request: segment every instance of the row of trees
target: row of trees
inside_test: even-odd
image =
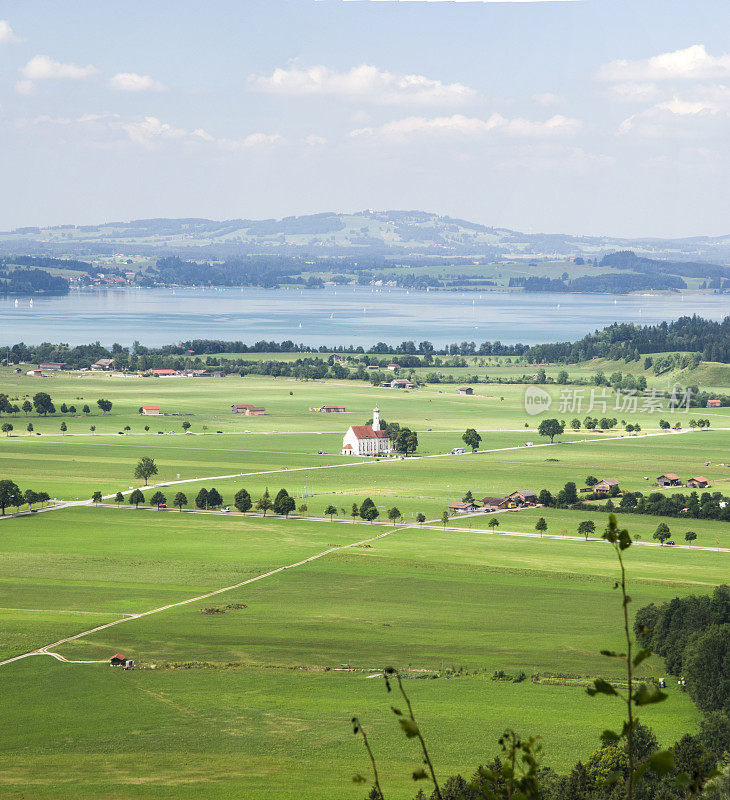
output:
[[[27,504],[30,509],[36,504],[42,505],[50,500],[50,495],[45,492],[37,492],[31,489],[21,490],[16,483],[9,479],[0,479],[0,512],[4,516],[7,508],[14,507],[17,511],[22,506]]]
[[[33,411],[42,416],[56,413],[56,408],[50,395],[45,392],[37,392],[31,400],[25,399],[20,406],[12,402],[7,394],[0,393],[0,413],[18,415],[21,411],[27,415]],[[101,398],[95,401],[100,410],[105,414],[111,411],[113,405],[111,401]],[[59,408],[61,413],[74,415],[78,412],[75,405],[67,405],[64,401]],[[86,415],[91,414],[91,407],[85,403],[80,410]]]

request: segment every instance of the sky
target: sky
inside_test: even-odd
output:
[[[0,0],[0,229],[47,224],[87,224],[152,217],[267,218],[331,211],[417,209],[530,232],[668,237],[730,234],[730,38],[730,4],[725,0],[526,0],[515,2],[383,0],[224,0],[86,1]]]

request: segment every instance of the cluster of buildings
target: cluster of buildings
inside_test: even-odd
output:
[[[233,404],[231,408],[232,414],[242,414],[248,416],[257,416],[266,414],[266,408],[250,404]]]
[[[169,368],[157,368],[148,370],[148,372],[159,377],[171,377],[175,376],[192,377],[213,377],[222,378],[226,374],[221,370],[210,371],[205,369],[189,369],[177,370]]]
[[[668,473],[659,476],[657,479],[657,485],[665,487],[675,487],[684,485],[682,479],[677,475],[673,473]],[[688,479],[686,483],[687,487],[704,489],[710,487],[709,480],[702,476],[696,476]]]
[[[538,496],[534,491],[527,489],[515,491],[504,497],[484,497],[480,500],[456,502],[450,504],[448,508],[451,514],[464,513],[470,513],[481,511],[489,513],[498,511],[515,509],[538,506]]]

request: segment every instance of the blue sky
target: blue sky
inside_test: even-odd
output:
[[[344,2],[308,0],[250,2],[43,2],[0,2],[0,228],[40,224],[86,223],[155,216],[182,216],[267,218],[324,211],[415,208],[528,231],[673,236],[730,233],[728,210],[730,90],[730,5],[724,0],[577,0],[562,2]]]

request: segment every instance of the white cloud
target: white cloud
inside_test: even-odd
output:
[[[303,69],[295,67],[288,69],[278,68],[269,76],[249,76],[249,83],[255,89],[263,92],[303,96],[335,96],[381,104],[400,104],[405,103],[429,105],[439,104],[460,105],[473,102],[477,95],[474,89],[459,83],[446,83],[415,74],[401,74],[384,71],[372,65],[363,64],[342,73],[321,65]]]
[[[33,93],[35,86],[33,82],[29,80],[18,80],[15,85],[15,90],[18,94],[25,95],[29,95]]]
[[[118,73],[109,79],[109,86],[114,89],[127,92],[154,91],[164,91],[164,85],[147,75],[142,75],[135,73]]]
[[[132,142],[139,145],[148,146],[152,145],[157,142],[172,139],[179,139],[183,138],[187,135],[185,130],[180,128],[176,128],[151,116],[147,116],[141,121],[125,123],[120,126],[128,135]]]
[[[575,119],[556,115],[544,121],[537,122],[521,118],[508,119],[495,112],[487,120],[460,115],[454,115],[446,117],[427,118],[414,116],[390,122],[375,128],[362,128],[354,130],[349,135],[353,137],[363,137],[370,136],[389,139],[406,139],[413,136],[447,136],[478,137],[488,134],[497,133],[514,137],[550,137],[571,136],[582,129],[582,121]]]
[[[18,37],[15,34],[10,24],[7,20],[0,20],[0,44],[6,44],[20,41]]]
[[[540,105],[549,106],[558,104],[562,102],[562,98],[557,94],[550,92],[545,92],[543,93],[539,93],[532,95],[532,99]]]
[[[598,73],[599,78],[611,81],[649,81],[673,79],[702,79],[722,77],[730,77],[730,54],[715,56],[709,54],[704,45],[698,44],[687,48],[657,55],[647,59],[633,61],[625,60],[617,60],[603,66]]]
[[[614,98],[622,101],[631,102],[644,102],[655,97],[658,91],[656,84],[648,82],[628,82],[614,84],[611,88],[611,93]]]
[[[719,113],[723,110],[722,104],[713,101],[703,100],[697,100],[693,101],[683,100],[675,96],[670,100],[656,104],[653,108],[658,111],[665,111],[678,116],[694,116],[708,114],[713,115]]]
[[[31,81],[36,81],[48,79],[84,79],[98,72],[97,68],[92,65],[82,66],[70,63],[63,63],[43,55],[37,55],[28,61],[26,65],[21,69],[21,73],[24,78]]]
[[[265,146],[277,144],[283,142],[283,137],[277,134],[254,133],[245,137],[241,143],[244,147],[248,148]]]
[[[326,138],[316,135],[308,135],[305,140],[306,144],[312,147],[320,147],[326,145],[328,141]]]

